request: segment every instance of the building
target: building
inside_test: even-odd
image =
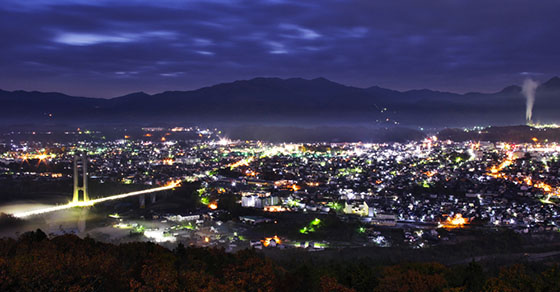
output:
[[[357,201],[355,201],[350,203],[346,202],[344,206],[343,211],[345,214],[352,214],[362,216],[368,216],[373,217],[373,208],[370,208],[366,202],[364,200],[361,204]]]

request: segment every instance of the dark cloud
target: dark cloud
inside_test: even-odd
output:
[[[221,82],[260,76],[303,77],[311,78],[322,76],[348,85],[363,86],[379,85],[398,89],[425,88],[458,91],[493,91],[509,84],[519,82],[528,71],[545,79],[558,73],[560,42],[557,37],[559,2],[555,0],[466,1],[453,0],[415,1],[344,1],[340,0],[288,1],[277,0],[261,1],[238,0],[162,1],[67,1],[25,1],[5,0],[0,9],[0,50],[0,88],[59,91],[80,95],[109,97],[141,90],[149,92],[190,89]]]

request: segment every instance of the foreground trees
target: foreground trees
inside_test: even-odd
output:
[[[132,243],[117,245],[101,243],[88,238],[82,239],[72,235],[65,235],[50,239],[39,230],[22,235],[18,240],[10,239],[0,239],[0,291],[326,291],[538,291],[560,291],[560,270],[558,266],[550,265],[540,271],[535,271],[522,264],[507,266],[490,273],[477,263],[461,266],[448,267],[437,263],[404,264],[389,266],[368,265],[363,263],[335,262],[310,265],[305,263],[282,267],[252,250],[247,250],[234,253],[226,253],[222,250],[187,247],[180,245],[172,251],[151,243]]]

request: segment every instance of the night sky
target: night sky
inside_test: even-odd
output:
[[[559,73],[560,55],[560,0],[442,1],[371,1],[318,0],[314,1],[257,0],[111,1],[94,0],[90,1],[3,0],[0,5],[0,88],[6,90],[20,89],[62,92],[79,96],[112,97],[138,91],[153,93],[168,90],[184,90],[258,76],[315,78],[321,76],[344,84],[362,87],[376,85],[396,89],[428,88],[458,92],[477,91],[496,91],[509,84],[517,84],[528,75],[543,81]]]

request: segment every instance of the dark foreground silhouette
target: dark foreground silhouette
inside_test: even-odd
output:
[[[310,263],[292,263],[288,266],[276,263],[253,250],[246,250],[235,253],[227,253],[219,249],[199,248],[179,246],[172,251],[155,244],[140,242],[117,245],[102,243],[89,238],[82,239],[73,235],[58,236],[50,239],[41,231],[24,233],[19,239],[0,239],[0,291],[381,291],[385,292],[394,291],[560,291],[560,266],[556,263],[518,264],[499,267],[484,266],[474,262],[460,266],[447,266],[437,263],[408,263],[386,266],[356,261],[337,261]]]

